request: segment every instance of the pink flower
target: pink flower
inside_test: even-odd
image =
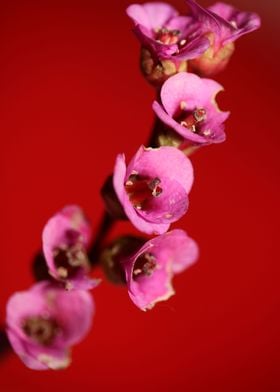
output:
[[[141,60],[141,66],[144,74],[148,81],[156,85],[160,84],[172,74],[186,70],[186,60],[197,58],[209,47],[209,40],[200,31],[200,25],[193,17],[178,15],[178,12],[169,4],[162,2],[150,2],[142,4],[132,4],[127,9],[127,13],[134,23],[134,31],[142,45]]]
[[[178,15],[177,10],[167,3],[161,2],[149,2],[142,4],[132,4],[127,9],[127,14],[133,21],[135,25],[135,32],[142,44],[146,47],[152,50],[155,55],[159,58],[170,58],[172,57],[185,60],[196,57],[204,52],[209,45],[208,40],[203,37],[198,37],[194,34],[195,24],[195,20],[191,17]]]
[[[6,320],[7,330],[7,335],[14,350],[28,368],[37,370],[58,369],[67,367],[70,363],[70,347],[82,340],[88,332],[91,326],[94,309],[93,301],[90,295],[87,291],[67,291],[48,282],[44,281],[36,284],[30,289],[26,291],[15,293],[9,300],[7,306],[7,316]]]
[[[215,101],[215,97],[223,88],[219,83],[209,79],[202,79],[195,74],[187,73],[180,73],[173,76],[166,81],[162,87],[161,92],[161,104],[155,101],[153,104],[153,108],[156,114],[163,123],[174,130],[185,139],[197,145],[223,142],[225,140],[224,125],[224,121],[229,117],[229,112],[224,112],[220,111]]]
[[[193,0],[186,0],[191,9],[192,16],[200,22],[201,28],[201,32],[210,40],[210,47],[199,57],[190,61],[190,65],[192,69],[206,76],[212,75],[222,70],[227,64],[234,50],[234,41],[238,39],[238,38],[259,28],[261,24],[260,17],[255,13],[239,11],[230,5],[220,2],[217,3],[207,9],[206,9],[199,5]]]
[[[43,241],[43,251],[51,276],[64,283],[67,289],[90,289],[96,285],[96,281],[92,280],[87,276],[90,266],[87,254],[87,249],[89,245],[91,234],[91,228],[82,211],[78,206],[72,205],[64,208],[50,219],[44,227],[42,239]]]
[[[167,231],[171,223],[176,221],[186,213],[188,206],[188,195],[192,186],[193,180],[193,169],[190,160],[180,151],[173,147],[163,147],[154,149],[141,146],[127,167],[126,168],[125,157],[122,153],[117,158],[113,178],[113,185],[118,198],[127,216],[135,227],[141,231],[150,234],[161,234]]]
[[[173,276],[183,271],[194,263],[195,263],[198,257],[198,247],[195,241],[189,237],[183,230],[174,230],[150,240],[144,245],[132,256],[123,263],[123,267],[125,272],[129,295],[134,304],[142,310],[151,309],[157,302],[166,300],[175,293],[171,284]]]

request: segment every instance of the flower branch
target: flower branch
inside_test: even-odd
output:
[[[140,309],[146,311],[160,301],[164,301],[174,294],[172,280],[175,275],[184,271],[198,261],[199,245],[182,229],[170,230],[172,224],[182,218],[189,208],[189,197],[194,179],[193,167],[188,155],[196,149],[223,142],[226,138],[225,124],[230,112],[221,112],[215,100],[216,96],[223,88],[220,84],[209,78],[226,68],[235,49],[235,41],[240,37],[260,27],[260,17],[254,13],[240,11],[225,3],[217,3],[208,8],[203,8],[195,0],[185,0],[188,11],[182,16],[168,3],[131,4],[127,9],[127,14],[133,24],[133,30],[141,45],[140,54],[141,71],[146,80],[155,88],[156,100],[151,104],[156,118],[147,146],[140,146],[128,164],[123,153],[117,155],[113,174],[107,178],[101,191],[106,209],[95,237],[92,234],[91,224],[81,207],[74,205],[66,206],[51,217],[45,225],[42,235],[42,251],[35,256],[33,266],[34,276],[38,282],[28,290],[13,294],[7,303],[6,334],[1,332],[0,355],[9,351],[9,343],[27,367],[38,370],[67,368],[71,361],[71,348],[85,337],[91,326],[95,308],[90,290],[96,287],[100,282],[92,277],[92,267],[98,265],[104,269],[105,275],[113,283],[126,285],[130,299]],[[122,219],[127,219],[140,232],[140,236],[127,235],[114,239],[111,244],[107,244],[107,237],[113,225]]]

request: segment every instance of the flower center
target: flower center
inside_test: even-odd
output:
[[[148,202],[150,200],[154,197],[158,197],[162,193],[162,189],[159,185],[161,181],[156,177],[152,179],[144,178],[141,177],[137,174],[131,174],[125,184],[125,188],[131,202],[136,209],[145,209]]]
[[[57,335],[60,329],[58,325],[55,320],[44,318],[40,316],[35,316],[29,318],[25,320],[22,328],[26,335],[36,342],[46,346],[51,345],[54,339]]]
[[[181,102],[181,106],[182,111],[181,112],[176,119],[177,122],[182,126],[190,130],[195,133],[198,133],[200,130],[200,126],[206,119],[206,110],[203,108],[198,108],[191,112],[187,112],[184,108],[184,105],[182,105],[185,102]]]
[[[89,262],[86,250],[83,244],[79,238],[77,238],[76,242],[70,245],[62,245],[59,247],[55,248],[53,252],[54,256],[54,261],[57,268],[57,271],[61,278],[67,278],[75,275],[78,269],[83,268],[87,269],[89,265]]]
[[[159,42],[167,45],[176,44],[179,40],[180,31],[178,30],[170,30],[164,27],[160,28],[155,31],[155,39]]]
[[[135,263],[133,271],[133,275],[134,277],[143,276],[151,276],[156,268],[157,265],[155,257],[150,253],[147,252],[145,253],[139,257],[137,259]]]

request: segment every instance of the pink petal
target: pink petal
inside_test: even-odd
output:
[[[193,168],[190,160],[179,150],[173,147],[148,148],[141,146],[136,154],[127,167],[126,180],[134,170],[144,176],[146,175],[153,177],[165,178],[167,177],[179,183],[185,189],[186,193],[190,192],[194,180],[193,173]]]
[[[166,3],[160,2],[155,3],[154,1],[150,3],[145,3],[141,5],[139,4],[133,4],[128,7],[126,11],[128,16],[133,20],[135,24],[140,24],[149,29],[156,29],[165,26],[169,19],[176,17],[178,13],[173,7]]]

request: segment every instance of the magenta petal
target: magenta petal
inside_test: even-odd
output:
[[[179,15],[171,18],[168,22],[165,27],[166,27],[171,30],[178,30],[181,32],[181,36],[183,36],[188,32],[190,27],[193,23],[193,18],[189,16],[185,16]]]
[[[173,273],[177,274],[182,272],[196,262],[199,256],[199,249],[197,243],[191,238],[187,235],[185,231],[177,229],[170,232],[166,234],[164,246],[167,247],[165,251],[168,255],[168,250],[173,260],[172,267]]]
[[[173,76],[166,81],[162,87],[161,92],[161,97],[162,103],[167,113],[171,116],[175,115],[181,103],[184,102],[191,108],[197,106],[202,107],[210,101],[214,99],[217,93],[224,88],[218,83],[212,80],[207,79],[203,79],[196,75],[191,73],[182,72]]]
[[[125,191],[124,186],[126,174],[126,168],[125,155],[123,154],[119,154],[116,159],[115,168],[114,167],[113,185],[116,193],[120,201],[123,202]]]
[[[141,5],[139,4],[133,4],[128,7],[126,11],[128,16],[133,20],[135,24],[140,24],[149,29],[155,29],[164,26],[171,18],[176,17],[178,13],[173,7],[166,3],[160,2],[153,2],[149,3],[145,3]]]
[[[136,154],[127,167],[126,180],[132,172],[135,171],[145,175],[162,178],[167,177],[171,178],[181,184],[187,193],[189,193],[192,187],[194,178],[193,175],[193,168],[190,160],[180,151],[173,147],[148,148],[141,146]]]
[[[203,36],[198,37],[193,39],[182,48],[179,52],[179,53],[174,56],[177,60],[189,60],[194,59],[198,57],[204,53],[209,47],[210,44],[209,39]]]
[[[223,21],[223,25],[229,23],[231,26],[231,28],[223,31],[224,39],[223,43],[226,44],[233,41],[242,36],[257,29],[261,26],[261,21],[259,16],[255,13],[240,11],[228,4],[219,2],[207,8],[212,12],[220,17]]]
[[[165,233],[169,228],[170,224],[170,221],[169,223],[161,222],[163,223],[152,222],[147,219],[139,214],[137,212],[133,206],[131,204],[128,198],[127,199],[124,208],[127,215],[127,216],[133,224],[138,230],[147,234],[153,235],[157,235]]]
[[[62,348],[54,349],[44,348],[44,351],[40,350],[38,347],[26,342],[18,337],[12,330],[7,330],[7,334],[12,347],[15,352],[20,358],[27,367],[34,370],[46,370],[50,369],[55,370],[62,369],[68,367],[71,361],[69,350]]]
[[[215,33],[215,46],[218,47],[234,41],[241,36],[259,28],[261,23],[258,15],[254,13],[242,12],[229,5],[220,2],[215,4],[207,9],[204,8],[198,4],[193,0],[187,0],[187,4],[191,7],[192,13],[201,23],[201,30],[205,33]]]
[[[71,346],[80,342],[89,331],[92,324],[92,320],[94,312],[94,305],[92,297],[89,292],[84,290],[74,291],[69,291],[61,290],[59,291],[55,291],[56,299],[56,306],[53,311],[55,316],[59,323],[63,328],[64,336],[63,338],[66,345]]]
[[[187,5],[190,7],[192,14],[199,23],[200,23],[201,31],[206,32],[213,32],[218,35],[220,32],[221,28],[220,21],[220,16],[216,15],[209,10],[199,5],[196,1],[192,0],[186,0]]]
[[[209,10],[225,20],[229,21],[233,18],[236,13],[239,13],[232,5],[221,2],[218,2],[208,7],[208,11]]]
[[[201,98],[201,94],[198,94],[197,90],[201,91],[201,82],[200,78],[196,75],[187,73],[180,73],[170,78],[163,84],[161,91],[161,99],[163,106],[166,110],[167,114],[173,117],[178,109],[182,101],[191,101],[191,105],[193,105],[193,101]]]
[[[169,224],[178,220],[185,214],[188,208],[188,195],[186,191],[182,185],[176,181],[167,177],[161,177],[161,185],[164,189],[168,189],[167,193],[163,192],[161,197],[152,199],[149,206],[149,210],[137,211],[138,215],[139,215],[149,222],[160,223],[164,223]]]

